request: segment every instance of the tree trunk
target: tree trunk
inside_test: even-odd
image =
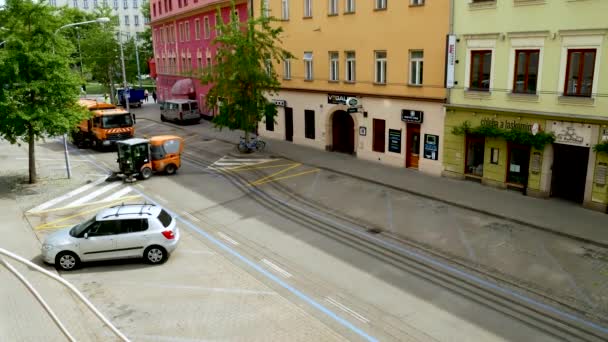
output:
[[[28,142],[29,146],[28,150],[29,158],[29,183],[32,184],[36,183],[37,181],[36,167],[35,160],[35,137],[31,127],[29,127],[28,130]]]

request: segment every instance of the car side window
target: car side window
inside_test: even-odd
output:
[[[118,234],[120,230],[120,221],[99,221],[92,224],[89,228],[87,232],[89,237],[100,236],[105,236]]]
[[[121,223],[121,232],[122,234],[139,232],[144,231],[148,229],[148,220],[146,219],[131,219],[127,220],[122,220]]]
[[[184,103],[183,105],[182,103],[182,111],[189,111],[190,109],[190,107],[188,103]]]

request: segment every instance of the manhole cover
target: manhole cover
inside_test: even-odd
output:
[[[379,234],[383,231],[377,228],[373,228],[366,231],[372,234]]]

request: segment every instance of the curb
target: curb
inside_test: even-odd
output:
[[[468,205],[423,193],[413,190],[397,186],[379,181],[355,174],[322,166],[312,162],[300,160],[296,157],[286,155],[282,153],[272,152],[270,147],[266,152],[261,152],[267,154],[271,157],[279,157],[307,164],[323,170],[339,174],[389,188],[394,190],[401,191],[417,196],[444,203],[449,205],[483,214],[514,223],[527,226],[559,236],[608,249],[608,242],[598,241],[583,237],[558,231],[551,228],[534,223],[500,214],[486,210],[473,207]],[[231,144],[235,142],[216,137],[212,137],[216,140]],[[148,120],[160,123],[160,121],[146,118]]]

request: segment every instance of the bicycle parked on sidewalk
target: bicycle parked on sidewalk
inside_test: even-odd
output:
[[[237,148],[239,152],[244,153],[249,153],[254,151],[258,151],[259,152],[263,151],[266,145],[265,141],[260,140],[258,136],[251,138],[248,143],[243,136],[240,137],[240,141],[237,145]]]

